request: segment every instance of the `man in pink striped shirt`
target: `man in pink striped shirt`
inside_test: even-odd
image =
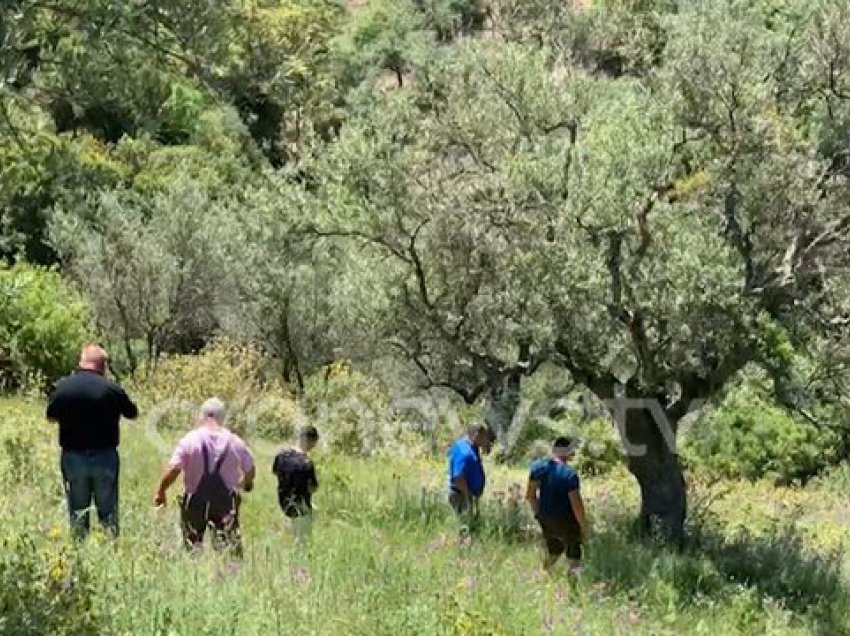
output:
[[[218,549],[229,547],[241,554],[241,539],[239,533],[239,490],[250,491],[253,486],[255,468],[252,456],[242,439],[225,428],[225,405],[216,397],[206,401],[201,408],[198,426],[179,441],[162,477],[154,498],[155,506],[165,506],[166,492],[182,472],[185,493],[181,499],[181,524],[185,542],[189,548],[199,547],[208,528],[213,529],[213,544]]]

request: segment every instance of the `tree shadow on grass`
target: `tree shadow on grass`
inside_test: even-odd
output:
[[[692,530],[686,547],[679,551],[636,538],[628,521],[620,517],[608,521],[588,544],[587,573],[591,579],[624,590],[642,589],[651,594],[654,585],[674,588],[678,603],[684,606],[702,597],[722,598],[743,586],[756,590],[761,598],[775,600],[796,615],[810,622],[818,634],[829,635],[850,634],[850,590],[842,571],[842,554],[837,551],[819,554],[806,547],[804,540],[792,526],[779,529],[768,535],[757,536],[745,531],[729,536],[708,525]]]
[[[652,604],[652,593],[658,594],[658,603],[667,603],[672,588],[679,606],[684,607],[706,597],[721,600],[741,591],[741,586],[755,590],[761,599],[777,602],[813,627],[815,633],[832,636],[850,633],[850,587],[842,572],[843,555],[836,551],[819,554],[810,549],[792,524],[759,537],[743,530],[733,534],[721,531],[718,524],[708,518],[690,531],[688,542],[684,549],[673,549],[636,537],[632,519],[611,511],[602,514],[593,536],[588,542],[585,559],[587,579],[627,593],[641,590]],[[540,533],[515,495],[482,503],[474,534],[482,542],[517,547],[538,542]],[[376,523],[436,530],[453,524],[454,516],[443,494],[423,491],[419,494],[400,492],[388,501],[386,509],[372,511]]]

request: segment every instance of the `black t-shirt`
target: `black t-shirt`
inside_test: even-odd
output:
[[[119,423],[122,416],[134,420],[138,415],[138,409],[121,387],[94,372],[83,370],[79,370],[59,381],[48,405],[46,414],[49,419],[59,421],[59,442],[63,450],[74,451],[108,450],[117,447],[119,443]]]
[[[308,513],[312,508],[311,494],[318,486],[314,464],[306,454],[295,449],[288,448],[280,451],[275,457],[272,469],[278,480],[278,492],[280,505],[284,513],[290,517],[296,517]]]

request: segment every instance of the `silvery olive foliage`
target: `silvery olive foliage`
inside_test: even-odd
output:
[[[660,515],[674,535],[682,528],[687,496],[675,444],[682,419],[759,366],[773,398],[809,422],[844,421],[850,281],[850,5],[844,0],[629,0],[625,2],[378,2],[346,12],[337,4],[293,1],[249,11],[232,3],[218,13],[207,4],[160,12],[99,2],[74,3],[92,28],[73,21],[51,31],[66,5],[56,0],[35,11],[19,2],[0,37],[11,44],[0,55],[1,152],[0,185],[4,256],[26,235],[24,253],[46,255],[39,229],[47,217],[55,255],[83,288],[103,329],[126,344],[127,355],[191,350],[221,332],[258,342],[297,390],[312,371],[344,358],[405,385],[453,391],[469,404],[481,404],[504,446],[520,436],[524,381],[544,366],[560,368],[576,390],[592,393],[615,420],[641,490],[643,519]],[[71,103],[72,127],[42,99],[48,87]],[[118,50],[140,62],[119,75],[107,54]],[[26,45],[30,40],[61,55],[40,63]],[[85,69],[102,66],[111,90]],[[41,135],[22,136],[27,123]]]
[[[685,506],[674,442],[677,424],[696,401],[716,396],[748,363],[761,364],[773,374],[777,389],[788,383],[794,347],[807,347],[845,325],[845,303],[837,290],[846,289],[848,269],[848,94],[844,88],[850,74],[843,3],[704,3],[688,4],[654,18],[664,55],[639,69],[603,69],[548,45],[500,39],[469,42],[439,53],[415,70],[415,83],[406,90],[375,94],[316,162],[326,206],[316,223],[318,233],[383,258],[390,317],[380,323],[390,344],[417,367],[424,385],[450,387],[467,399],[487,398],[492,422],[503,430],[515,414],[521,381],[544,361],[556,361],[599,397],[638,400],[620,419],[625,441],[641,443],[628,462],[641,483],[647,515]]]

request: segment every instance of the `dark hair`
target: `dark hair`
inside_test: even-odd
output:
[[[553,448],[563,448],[571,450],[574,448],[576,441],[572,438],[564,436],[560,436],[554,441]]]
[[[480,433],[489,433],[491,430],[489,426],[485,423],[481,423],[477,424],[474,424],[468,427],[467,434],[474,435]]]
[[[308,440],[312,441],[316,441],[319,439],[319,435],[318,431],[315,426],[309,425],[300,428],[298,434],[299,438]]]

